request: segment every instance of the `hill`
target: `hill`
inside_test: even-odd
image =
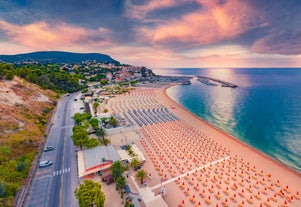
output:
[[[58,51],[40,51],[38,52],[26,53],[22,54],[10,55],[0,55],[0,61],[8,63],[21,63],[28,62],[49,63],[58,63],[56,64],[65,63],[80,63],[84,61],[93,61],[107,63],[112,63],[119,64],[119,62],[113,59],[108,55],[97,53],[77,53]]]
[[[56,93],[49,90],[44,90],[39,87],[20,78],[15,76],[12,80],[0,80],[0,163],[0,206],[13,206],[13,200],[17,192],[22,186],[28,175],[35,156],[39,151],[45,141],[43,137],[45,133],[46,124],[48,121],[50,113],[55,106],[56,102]]]

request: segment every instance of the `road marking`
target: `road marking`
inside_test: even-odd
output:
[[[74,126],[72,125],[67,125],[59,127],[63,129],[64,128],[72,128]]]
[[[63,168],[65,169],[58,170],[53,172],[53,176],[55,176],[63,174],[70,173],[71,172],[71,168]]]

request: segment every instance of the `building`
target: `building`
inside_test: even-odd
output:
[[[109,145],[107,146],[100,146],[90,149],[80,151],[79,150],[77,154],[78,158],[78,174],[80,179],[86,178],[90,178],[96,175],[97,174],[101,175],[106,173],[110,171],[110,168],[113,162],[120,160],[120,158],[113,145]]]
[[[136,158],[139,162],[144,163],[146,160],[143,154],[135,144],[131,144],[133,145],[130,145],[132,150],[133,151],[135,155],[134,157],[130,155],[129,154],[126,150],[117,150],[117,152],[122,162],[129,163],[131,163],[132,159]]]

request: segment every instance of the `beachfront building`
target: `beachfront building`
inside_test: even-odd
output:
[[[112,114],[110,113],[97,113],[97,118],[101,121],[102,118],[109,119],[111,118]]]
[[[78,174],[80,179],[91,178],[98,174],[98,175],[102,175],[108,173],[113,162],[120,160],[120,158],[113,145],[110,145],[106,146],[100,146],[90,149],[80,151],[79,150],[77,154],[78,158]]]
[[[122,162],[127,163],[131,163],[132,159],[136,158],[140,163],[144,163],[146,160],[143,154],[135,144],[131,144],[133,145],[129,145],[131,146],[131,150],[134,152],[135,156],[132,156],[124,149],[117,150],[117,152]]]

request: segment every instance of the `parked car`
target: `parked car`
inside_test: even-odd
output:
[[[45,147],[44,152],[51,151],[55,149],[54,146],[46,146],[46,149]]]
[[[44,161],[39,162],[39,168],[47,167],[51,165],[52,165],[52,161],[48,160]]]
[[[107,180],[105,181],[107,185],[112,184],[110,183],[114,183],[114,179],[112,178],[107,178],[109,179],[105,179]]]
[[[114,180],[110,174],[103,177],[103,182],[104,182],[108,185],[114,182]]]
[[[142,165],[143,164],[140,165],[136,167],[135,166],[135,171],[137,171],[141,169]]]

